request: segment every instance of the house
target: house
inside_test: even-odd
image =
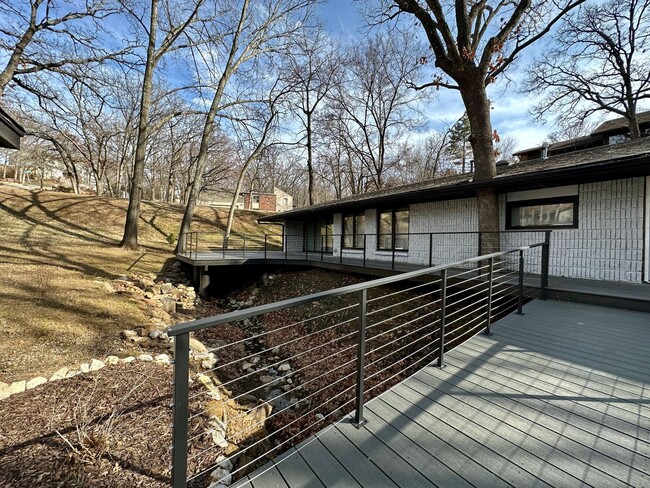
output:
[[[0,148],[20,149],[20,138],[25,135],[25,131],[23,127],[14,120],[5,110],[0,107]]]
[[[622,117],[603,122],[595,129],[589,135],[539,146],[527,149],[515,153],[512,155],[518,157],[520,161],[526,161],[581,150],[620,143],[629,140],[629,132],[627,120]],[[650,135],[650,110],[637,115],[640,130],[642,137]]]
[[[264,217],[259,222],[283,223],[287,251],[319,250],[348,258],[355,255],[374,260],[395,260],[406,263],[425,264],[434,255],[433,265],[452,262],[477,255],[477,237],[460,233],[478,230],[478,215],[475,191],[487,187],[494,187],[499,195],[500,245],[504,248],[540,241],[546,230],[551,230],[549,275],[637,283],[650,282],[650,137],[613,145],[605,145],[497,166],[498,175],[490,181],[473,181],[471,174],[456,175],[378,191]]]
[[[228,208],[232,205],[233,193],[222,191],[209,189],[205,189],[201,191],[199,198],[199,204],[213,207]],[[237,200],[236,204],[236,208],[239,209],[243,208],[244,204],[243,198],[240,195]]]
[[[252,191],[241,193],[244,201],[243,206],[244,209],[253,210],[257,210],[269,212],[283,212],[293,209],[293,197],[279,188],[274,187],[272,192],[266,192]]]

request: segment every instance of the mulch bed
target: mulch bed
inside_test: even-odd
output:
[[[97,372],[46,384],[23,393],[14,395],[0,402],[0,487],[168,487],[171,437],[171,368],[152,363],[136,362],[107,367]]]

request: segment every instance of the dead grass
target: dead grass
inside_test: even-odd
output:
[[[129,251],[118,248],[123,228],[127,202],[123,200],[91,196],[81,196],[45,191],[31,191],[8,185],[0,185],[0,309],[0,381],[8,382],[40,375],[47,376],[62,366],[75,366],[93,357],[101,357],[117,352],[121,344],[118,338],[119,331],[147,321],[144,311],[134,301],[110,291],[104,282],[132,272],[158,273],[172,256],[173,246],[165,240],[170,233],[177,233],[183,210],[182,206],[144,202],[139,240],[142,246],[141,251]],[[220,232],[225,226],[227,214],[223,209],[199,207],[192,230]],[[249,234],[262,234],[271,230],[257,224],[258,213],[238,211],[234,232]]]

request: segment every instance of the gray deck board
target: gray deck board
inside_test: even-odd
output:
[[[299,446],[293,455],[282,455],[262,476],[250,475],[252,487],[322,487],[357,488],[361,487],[532,486],[650,487],[650,315],[581,304],[534,300],[525,306],[523,316],[509,315],[493,326],[493,336],[478,335],[445,355],[445,370],[430,365],[366,404],[367,425],[358,430],[346,419]]]

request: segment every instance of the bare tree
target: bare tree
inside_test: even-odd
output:
[[[336,80],[340,64],[332,39],[328,37],[320,29],[313,32],[306,32],[302,35],[296,36],[295,45],[288,60],[288,76],[291,82],[295,86],[294,95],[294,104],[302,125],[303,141],[306,152],[307,166],[309,204],[314,205],[314,139],[315,113],[319,108],[325,97],[331,90]]]
[[[203,0],[194,0],[184,4],[185,8],[178,2],[172,4],[170,0],[165,0],[163,4],[163,16],[159,16],[160,0],[151,0],[148,24],[144,22],[142,15],[132,9],[128,9],[136,23],[140,25],[147,34],[147,49],[144,76],[142,83],[139,118],[133,170],[129,194],[129,200],[123,236],[120,246],[129,249],[138,249],[138,232],[147,145],[151,125],[150,114],[155,70],[165,54],[172,49],[181,35],[197,18]],[[157,35],[159,29],[163,31],[164,37],[161,42],[157,44]]]
[[[38,83],[32,83],[25,77],[44,71],[64,73],[70,67],[101,61],[126,53],[128,49],[119,48],[117,52],[110,52],[100,47],[97,42],[97,33],[102,31],[101,22],[120,11],[119,5],[105,0],[74,1],[52,0],[30,0],[26,2],[18,2],[14,0],[0,0],[0,49],[6,61],[0,71],[0,99],[11,81],[23,89],[42,95]]]
[[[637,117],[638,104],[650,99],[650,0],[624,0],[588,5],[574,16],[566,18],[554,38],[553,48],[548,50],[529,68],[525,89],[545,95],[533,111],[540,119],[549,114],[556,114],[562,126],[579,124],[592,115],[599,112],[612,113],[627,119],[631,138],[641,137]]]
[[[409,47],[408,34],[398,35],[380,35],[369,39],[363,44],[352,47],[345,59],[344,80],[337,87],[329,103],[345,123],[346,139],[356,156],[365,168],[364,172],[370,180],[374,188],[383,188],[385,174],[399,159],[390,156],[391,145],[395,144],[405,129],[413,128],[417,123],[416,102],[423,98],[423,94],[409,89],[408,85],[416,80],[417,65]]]
[[[179,236],[189,231],[195,207],[200,191],[208,153],[208,147],[214,131],[216,117],[228,118],[227,110],[246,103],[248,98],[239,92],[236,96],[229,97],[226,90],[234,76],[246,69],[247,84],[243,82],[238,88],[250,86],[250,82],[255,78],[256,85],[264,81],[257,62],[261,56],[280,52],[292,34],[301,28],[308,8],[314,0],[268,0],[252,5],[250,0],[242,0],[235,10],[231,2],[221,5],[221,10],[225,13],[216,20],[202,23],[197,34],[204,37],[208,49],[197,50],[214,91],[203,129],[200,147],[194,171],[194,176],[180,229]]]
[[[467,112],[471,128],[470,140],[475,160],[474,180],[491,180],[496,174],[490,107],[486,87],[497,80],[524,50],[547,33],[563,16],[585,0],[482,0],[478,1],[456,0],[445,2],[438,0],[381,0],[384,7],[378,19],[385,20],[404,14],[414,17],[422,27],[430,46],[435,66],[443,74],[436,74],[432,81],[418,88],[431,87],[452,89],[459,91]],[[493,231],[499,228],[498,203],[495,190],[490,188],[477,191],[479,226],[480,231]],[[499,244],[489,239],[484,239],[484,250],[494,249]],[[428,56],[423,56],[421,63],[428,63]]]

